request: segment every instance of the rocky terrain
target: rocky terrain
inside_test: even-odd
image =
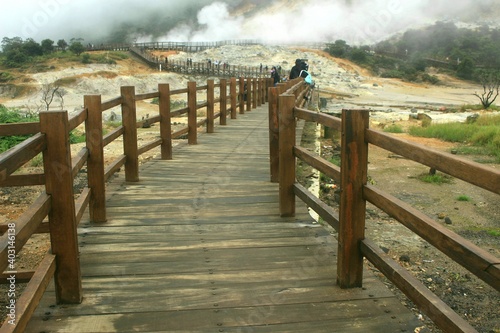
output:
[[[259,66],[279,66],[288,70],[297,58],[307,59],[317,87],[315,94],[328,102],[323,111],[335,112],[345,108],[370,108],[372,124],[381,128],[388,124],[398,123],[404,127],[417,122],[408,118],[412,112],[426,113],[435,121],[461,121],[474,112],[444,112],[449,109],[456,109],[465,104],[477,104],[477,99],[471,94],[479,88],[470,83],[454,80],[438,72],[431,73],[440,77],[442,83],[438,85],[416,84],[374,77],[366,71],[346,61],[333,58],[321,51],[273,46],[227,46],[196,53],[168,53],[169,59],[183,60],[190,58],[195,62],[204,62],[208,59],[221,61],[234,65]],[[425,168],[376,148],[370,151],[370,176],[372,180],[400,198],[422,209],[430,216],[499,257],[500,247],[498,236],[489,235],[485,230],[499,227],[500,215],[498,196],[475,188],[456,180],[442,186],[423,183],[416,179],[419,174],[429,172]],[[386,249],[389,254],[417,276],[456,311],[474,325],[480,333],[500,333],[500,321],[498,314],[500,299],[498,292],[479,281],[394,221],[373,207],[368,207],[367,235]],[[113,65],[75,65],[67,69],[54,64],[54,70],[27,75],[17,84],[30,86],[29,94],[13,98],[8,91],[0,96],[0,104],[33,110],[39,101],[39,85],[71,77],[70,84],[63,86],[67,93],[64,98],[64,108],[71,111],[82,108],[84,94],[102,94],[103,100],[118,96],[121,86],[134,85],[138,94],[155,91],[158,83],[170,83],[172,89],[185,88],[188,81],[195,80],[201,84],[206,82],[207,77],[195,77],[155,71],[129,57]],[[29,204],[39,189],[25,189],[21,190],[0,188],[1,221],[15,219]],[[26,269],[33,265],[33,259],[48,249],[46,237],[36,237],[26,251],[20,262]],[[325,138],[319,142],[309,138],[313,147],[320,147],[321,154],[328,158],[335,154],[337,141]],[[418,142],[442,150],[450,150],[452,145],[435,140],[425,139]],[[319,184],[319,188],[325,199],[335,205],[334,191],[325,189],[327,184]],[[155,108],[142,102],[138,109],[139,116],[155,112]],[[420,317],[421,313],[401,295],[401,300]],[[467,194],[472,201],[461,202],[456,199],[459,194]],[[422,316],[430,332],[440,332]],[[154,131],[144,131],[143,135],[155,136]],[[313,174],[309,180],[319,183]],[[316,134],[315,128],[305,133]],[[402,134],[407,139],[415,139]]]

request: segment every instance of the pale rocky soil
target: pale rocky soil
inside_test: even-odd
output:
[[[439,110],[455,108],[464,104],[477,104],[477,99],[471,94],[479,88],[469,83],[453,80],[436,72],[444,84],[438,86],[405,83],[400,81],[373,77],[366,71],[346,61],[335,59],[320,51],[263,46],[248,47],[228,46],[222,48],[196,53],[168,53],[169,59],[184,60],[191,57],[195,61],[218,60],[235,65],[259,66],[261,63],[270,67],[277,65],[289,70],[296,58],[308,59],[312,73],[318,87],[316,96],[328,99],[328,111],[338,111],[344,108],[366,107],[371,109],[372,126],[381,128],[389,124],[396,123],[404,127],[416,123],[408,120],[412,109],[427,113],[436,121],[463,120],[472,112],[446,114]],[[404,159],[390,157],[388,152],[372,147],[370,151],[370,165],[369,174],[374,183],[403,200],[423,210],[427,214],[445,225],[444,217],[448,217],[452,223],[448,227],[499,257],[500,242],[498,238],[487,234],[483,229],[499,228],[500,214],[497,195],[483,191],[457,180],[440,186],[422,183],[416,179],[419,174],[429,172],[426,168]],[[440,254],[425,242],[373,207],[368,206],[367,235],[387,250],[390,255],[411,271],[481,332],[500,332],[500,320],[498,314],[500,299],[498,292],[481,282]],[[60,68],[55,64],[55,70],[31,75],[23,84],[37,85],[68,77],[76,78],[75,82],[65,88],[68,92],[64,99],[64,108],[71,113],[82,108],[84,94],[102,94],[103,101],[119,96],[120,86],[134,85],[138,94],[155,91],[159,83],[170,83],[172,89],[185,88],[189,80],[195,80],[200,84],[205,84],[207,78],[156,72],[131,59],[120,61],[117,65],[100,65],[96,64]],[[0,189],[0,222],[11,221],[21,214],[36,196],[40,188],[18,189]],[[36,236],[18,260],[18,269],[29,269],[34,267],[36,259],[48,249],[47,236]],[[27,107],[33,111],[40,96],[30,94],[13,99],[8,92],[0,95],[0,103],[10,106]],[[156,114],[157,106],[141,101],[138,105],[138,117]],[[448,151],[454,146],[437,140],[427,139],[418,142],[440,150]],[[324,140],[320,142],[322,154],[328,157],[334,153],[335,142]],[[157,129],[153,128],[140,130],[143,142],[158,135]],[[107,147],[106,156],[109,160],[120,151],[121,144],[118,140],[115,146]],[[471,202],[459,202],[456,198],[462,194],[470,196]],[[429,324],[427,330],[438,332],[423,316],[423,324]],[[401,297],[402,302],[413,308],[412,303]],[[144,159],[155,157],[156,151]],[[405,135],[399,135],[411,140],[416,140]],[[419,310],[414,309],[416,316],[420,315]],[[326,194],[326,200],[333,199]]]

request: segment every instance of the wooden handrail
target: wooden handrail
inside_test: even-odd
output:
[[[339,248],[337,268],[337,282],[342,287],[360,287],[362,282],[363,257],[367,258],[399,288],[445,332],[477,332],[472,327],[422,284],[386,255],[364,235],[366,202],[370,202],[394,218],[495,289],[500,290],[500,260],[491,254],[449,230],[409,205],[367,183],[368,144],[372,144],[449,174],[495,193],[499,193],[500,183],[500,171],[486,166],[414,144],[368,128],[368,110],[342,110],[342,119],[297,107],[302,101],[300,97],[300,84],[288,85],[269,89],[270,103],[270,145],[274,135],[279,134],[279,149],[280,215],[285,216],[294,215],[295,197],[301,199],[321,217],[339,232]],[[295,144],[295,118],[319,123],[340,132],[342,139],[341,169],[313,153]],[[295,161],[296,157],[341,184],[341,197],[338,217],[333,209],[314,196],[305,188],[295,182]],[[276,129],[276,108],[280,113],[279,118],[280,128]]]
[[[414,143],[398,138],[394,137],[382,132],[369,129],[366,132],[367,142],[375,145],[407,158],[448,174],[452,176],[460,179],[488,190],[494,193],[500,194],[500,170],[496,169],[468,160],[463,159],[448,153],[436,151],[430,148],[424,148]]]

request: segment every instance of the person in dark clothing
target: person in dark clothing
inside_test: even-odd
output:
[[[280,84],[280,75],[276,67],[274,66],[273,65],[271,72],[271,78],[273,78],[273,81],[275,87],[279,82]]]
[[[291,80],[296,78],[299,77],[300,73],[302,69],[301,68],[301,64],[302,60],[300,59],[296,59],[295,64],[292,68],[289,75],[289,79]]]

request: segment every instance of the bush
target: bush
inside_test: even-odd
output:
[[[383,132],[394,133],[404,133],[404,131],[402,127],[399,125],[393,124],[389,126],[384,128]]]
[[[12,123],[29,122],[38,121],[38,117],[27,115],[22,115],[19,111],[15,110],[10,110],[4,106],[0,104],[0,124]],[[31,136],[27,135],[24,135],[22,136],[0,136],[0,153],[5,151],[24,141]]]

